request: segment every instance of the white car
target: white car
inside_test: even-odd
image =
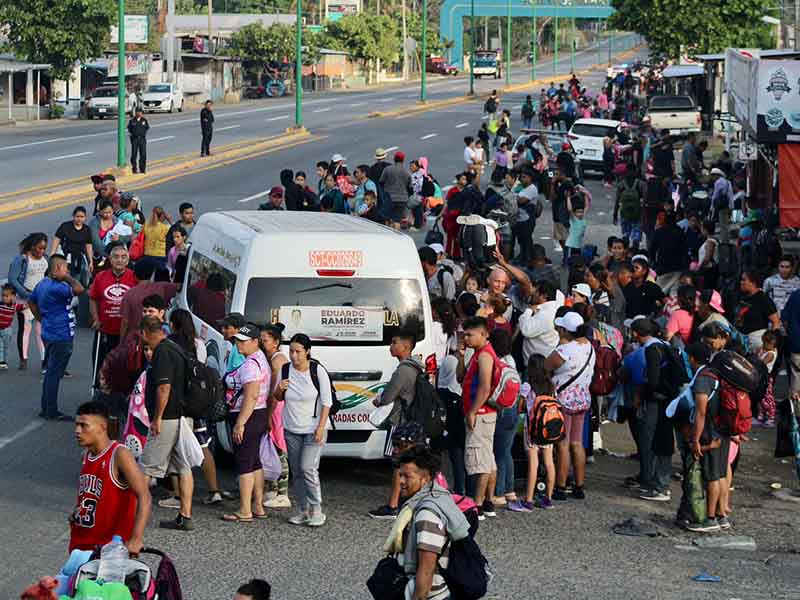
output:
[[[86,114],[88,119],[111,117],[116,117],[118,113],[118,89],[117,85],[103,85],[96,88],[86,102]],[[125,113],[132,117],[138,104],[138,98],[135,93],[128,91],[126,97]]]
[[[182,91],[178,89],[171,83],[161,83],[157,84],[149,85],[142,94],[143,108],[144,112],[167,112],[172,113],[175,109],[182,113],[184,101]]]
[[[603,162],[603,138],[610,133],[619,133],[621,122],[616,120],[587,118],[583,118],[575,121],[567,135],[568,139],[581,163],[587,168],[602,166]]]

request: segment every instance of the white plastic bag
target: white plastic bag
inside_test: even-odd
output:
[[[261,439],[260,446],[260,458],[265,479],[269,481],[276,481],[280,478],[282,470],[280,458],[273,442],[269,434],[265,434]]]
[[[185,457],[189,464],[192,468],[201,466],[204,460],[203,451],[194,434],[191,425],[191,419],[185,418],[181,418],[178,443],[180,446],[180,454]]]
[[[381,429],[391,414],[394,404],[389,404],[378,407],[370,413],[369,421],[376,429]]]

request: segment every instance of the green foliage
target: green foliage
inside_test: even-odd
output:
[[[761,17],[772,13],[776,5],[775,0],[611,0],[616,12],[611,18],[609,26],[642,34],[647,40],[652,55],[674,59],[680,57],[682,48],[689,55],[720,52],[729,47],[772,47],[770,26],[761,22]]]
[[[0,23],[4,23],[7,28],[7,46],[20,57],[39,63],[49,63],[52,67],[52,74],[58,79],[67,79],[76,61],[86,61],[101,55],[108,42],[111,26],[116,24],[117,3],[113,0],[3,0],[0,4]]]
[[[65,111],[64,105],[56,104],[52,104],[50,107],[49,119],[59,119],[63,118]]]
[[[357,15],[346,16],[333,22],[329,22],[327,26],[327,43],[334,49],[349,51],[351,60],[360,62],[366,67],[371,62],[379,60],[387,64],[395,60],[401,48],[400,34],[396,21],[388,16],[362,13]]]
[[[227,54],[240,58],[243,62],[246,69],[257,75],[261,73],[267,63],[274,60],[281,61],[285,59],[292,64],[296,59],[296,33],[294,25],[276,23],[267,28],[260,23],[254,23],[245,26],[231,36],[230,45],[226,50]],[[319,59],[322,34],[314,33],[306,29],[303,33],[303,64],[315,64]]]

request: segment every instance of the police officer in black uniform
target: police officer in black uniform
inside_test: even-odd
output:
[[[141,108],[137,108],[135,112],[135,117],[128,122],[128,129],[131,139],[131,162],[133,173],[140,173],[144,174],[146,171],[146,134],[150,127],[147,119],[143,117],[143,112]],[[138,172],[137,169],[137,157],[138,159]]]
[[[211,99],[205,102],[205,106],[201,111],[200,116],[202,136],[201,152],[201,156],[210,156],[210,144],[212,139],[214,118]]]

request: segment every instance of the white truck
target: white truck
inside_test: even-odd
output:
[[[682,95],[658,95],[651,98],[647,111],[647,115],[650,119],[652,128],[656,131],[669,130],[670,134],[677,135],[700,131],[702,122],[700,108],[690,96]]]

